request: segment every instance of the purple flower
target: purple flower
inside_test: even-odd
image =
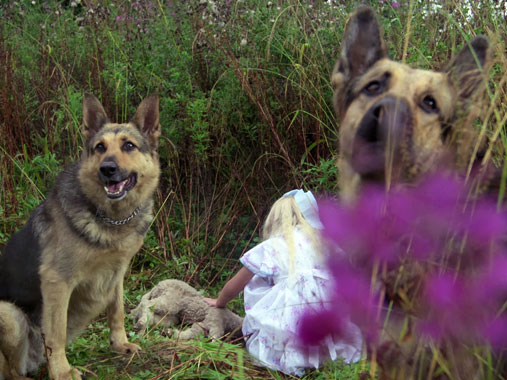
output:
[[[422,317],[419,323],[419,330],[422,335],[430,337],[438,341],[445,337],[461,337],[464,332],[470,332],[467,328],[467,321],[470,317],[469,313],[465,312],[469,298],[468,290],[464,283],[461,279],[457,279],[454,274],[448,274],[429,276],[425,281],[422,299],[423,305]]]
[[[420,334],[438,341],[444,340],[470,342],[487,341],[494,347],[499,347],[507,332],[507,318],[497,317],[507,296],[507,253],[503,248],[507,224],[506,214],[498,212],[494,200],[475,196],[465,184],[446,173],[433,175],[411,188],[400,188],[394,185],[389,193],[380,187],[365,187],[355,202],[346,204],[325,200],[319,202],[319,214],[324,227],[323,236],[330,241],[331,251],[328,265],[332,276],[333,290],[330,306],[320,312],[314,311],[303,320],[301,333],[305,342],[318,341],[328,334],[345,335],[344,321],[356,324],[370,343],[376,341],[382,320],[380,290],[384,284],[388,295],[404,299],[397,312],[416,313],[417,325]],[[401,289],[398,280],[402,281],[408,278],[408,287]],[[322,323],[315,327],[308,326],[318,318],[322,318]],[[389,284],[389,278],[398,278],[393,284]]]
[[[298,335],[303,345],[319,345],[327,336],[332,335],[342,336],[345,332],[345,323],[341,314],[331,310],[322,309],[318,311],[313,310],[309,310],[305,312],[299,321]]]
[[[372,342],[377,340],[378,336],[378,326],[381,316],[379,308],[380,304],[379,294],[371,289],[371,279],[368,273],[356,269],[346,262],[342,260],[335,260],[331,259],[329,264],[334,281],[334,298],[331,303],[335,308],[336,313],[347,316],[350,321],[359,327],[368,341]]]
[[[397,8],[401,6],[401,4],[397,2],[392,2],[392,4],[391,4],[393,8]]]
[[[494,200],[485,198],[467,205],[466,218],[464,225],[464,232],[471,243],[485,250],[492,243],[498,242],[498,239],[503,237],[504,234],[507,229],[507,221],[504,214],[496,212],[497,207]]]
[[[429,277],[426,282],[424,294],[424,299],[429,306],[434,309],[443,311],[448,310],[458,303],[462,301],[463,297],[466,297],[465,290],[465,286],[460,279],[455,279],[453,274],[446,274],[442,275],[438,275],[433,277]]]
[[[300,321],[299,336],[304,344],[316,345],[327,336],[338,337],[342,339],[350,339],[349,332],[345,327],[351,322],[360,328],[364,336],[368,342],[376,342],[378,338],[378,329],[379,321],[382,316],[379,311],[379,297],[377,293],[370,291],[370,280],[366,273],[354,270],[350,265],[345,262],[335,258],[330,261],[330,267],[333,278],[333,294],[328,306],[324,308],[307,310]]]
[[[342,205],[327,201],[319,202],[319,214],[324,227],[324,236],[332,241],[346,252],[353,253],[356,259],[367,265],[373,263],[373,258],[383,261],[390,262],[396,259],[397,251],[392,249],[396,244],[399,237],[397,233],[398,228],[397,221],[390,216],[386,208],[387,200],[383,190],[375,187],[365,189],[358,202],[353,205]]]
[[[502,253],[498,253],[477,277],[476,282],[478,285],[478,289],[479,297],[485,301],[487,300],[495,302],[500,302],[504,301],[507,295],[507,254],[503,252]]]
[[[484,329],[483,333],[485,337],[493,348],[500,351],[507,348],[507,317],[500,317],[489,322]]]
[[[494,347],[499,347],[500,336],[507,337],[507,326],[504,319],[496,319],[496,315],[504,302],[507,289],[507,282],[505,274],[507,269],[507,258],[495,260],[496,269],[486,269],[479,275],[474,277],[449,273],[438,275],[431,275],[426,278],[422,298],[423,310],[420,316],[419,330],[422,335],[428,336],[436,340],[448,339],[473,342],[487,340]]]

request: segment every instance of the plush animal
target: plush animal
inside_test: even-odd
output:
[[[134,329],[143,333],[150,327],[159,324],[170,328],[179,324],[193,324],[187,330],[170,329],[168,334],[176,336],[183,341],[195,338],[200,334],[216,339],[223,338],[227,333],[236,336],[241,336],[241,330],[242,318],[227,308],[217,308],[209,306],[204,300],[203,296],[195,289],[183,281],[173,279],[169,279],[160,282],[149,292],[143,296],[139,305],[130,313],[135,324]]]

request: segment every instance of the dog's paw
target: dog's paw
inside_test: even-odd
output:
[[[141,350],[141,347],[136,344],[132,343],[126,342],[127,343],[113,344],[112,349],[116,352],[117,352],[121,354],[131,354],[137,352]]]

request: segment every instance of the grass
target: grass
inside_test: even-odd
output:
[[[104,379],[112,378],[117,379],[287,379],[294,378],[256,365],[243,348],[241,344],[235,343],[209,341],[204,339],[183,342],[161,338],[153,333],[141,344],[144,349],[141,353],[128,357],[112,354],[106,351],[102,347],[79,357],[81,363],[85,363],[78,368],[88,376]],[[363,368],[344,364],[340,362],[327,364],[323,369],[313,371],[301,378],[306,379],[322,379],[337,378],[348,380],[356,379],[363,371],[367,364],[362,364]],[[70,347],[70,357],[79,346],[81,338]]]
[[[330,74],[340,51],[340,43],[346,18],[357,2],[279,0],[275,2],[252,0],[211,2],[146,0],[135,2],[125,0],[21,1],[0,4],[0,160],[0,244],[27,220],[30,211],[43,199],[61,166],[78,159],[81,149],[81,99],[89,91],[100,98],[112,120],[124,121],[131,117],[140,99],[153,92],[161,94],[161,122],[163,130],[160,152],[163,174],[157,197],[157,216],[140,254],[134,259],[126,281],[127,308],[132,308],[144,293],[163,278],[179,278],[213,296],[237,268],[240,255],[258,242],[258,230],[271,203],[287,190],[303,186],[321,193],[335,194],[338,174],[336,168],[337,122],[332,108]],[[485,115],[478,124],[483,136],[493,140],[486,155],[501,167],[504,155],[506,110],[505,9],[494,1],[474,2],[456,0],[440,3],[427,0],[393,6],[392,1],[367,1],[379,14],[391,58],[426,69],[440,69],[472,35],[487,34],[493,42],[495,54]],[[83,372],[101,379],[208,378],[241,378],[282,379],[288,377],[254,366],[240,343],[218,343],[201,340],[184,343],[164,338],[159,330],[140,341],[144,352],[131,358],[120,358],[110,353],[104,320],[100,319],[68,349],[70,361],[81,365]],[[306,379],[359,379],[370,370],[366,363],[350,366],[334,363],[319,371],[309,371]],[[505,178],[504,174],[498,200],[504,198]],[[241,313],[241,299],[231,305]],[[36,379],[47,379],[43,371]]]

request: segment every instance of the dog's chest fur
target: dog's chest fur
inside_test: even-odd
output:
[[[6,280],[1,293],[8,292],[2,298],[11,299],[25,310],[36,324],[40,324],[40,318],[42,299],[39,286],[43,281],[60,281],[75,289],[71,298],[70,307],[75,308],[76,312],[69,310],[69,316],[85,317],[88,321],[102,311],[110,300],[113,289],[120,283],[130,260],[141,247],[145,233],[152,219],[152,200],[147,200],[138,213],[130,222],[124,225],[109,225],[96,215],[97,211],[96,207],[86,199],[77,184],[78,163],[66,168],[56,181],[55,189],[41,205],[34,211],[30,220],[16,235],[6,253],[4,260],[9,260],[3,267],[8,273],[3,276]],[[24,260],[17,260],[15,255],[7,252],[24,252]],[[33,258],[27,261],[26,255],[31,251]],[[32,271],[29,267],[31,262],[37,265]]]
[[[68,216],[65,203],[66,196],[58,198],[48,198],[47,203],[58,203],[48,206],[51,222],[43,236],[44,241],[41,245],[45,247],[41,254],[40,278],[42,283],[53,281],[62,282],[73,289],[69,303],[67,336],[69,341],[87,326],[90,320],[102,312],[111,301],[116,287],[121,286],[123,277],[131,259],[138,251],[142,245],[145,233],[152,218],[152,200],[146,201],[139,213],[126,225],[111,225],[106,223],[93,211],[95,207],[90,204],[82,208],[77,219],[75,211]],[[76,192],[66,197],[80,196]],[[76,200],[72,199],[71,205],[76,205]]]

